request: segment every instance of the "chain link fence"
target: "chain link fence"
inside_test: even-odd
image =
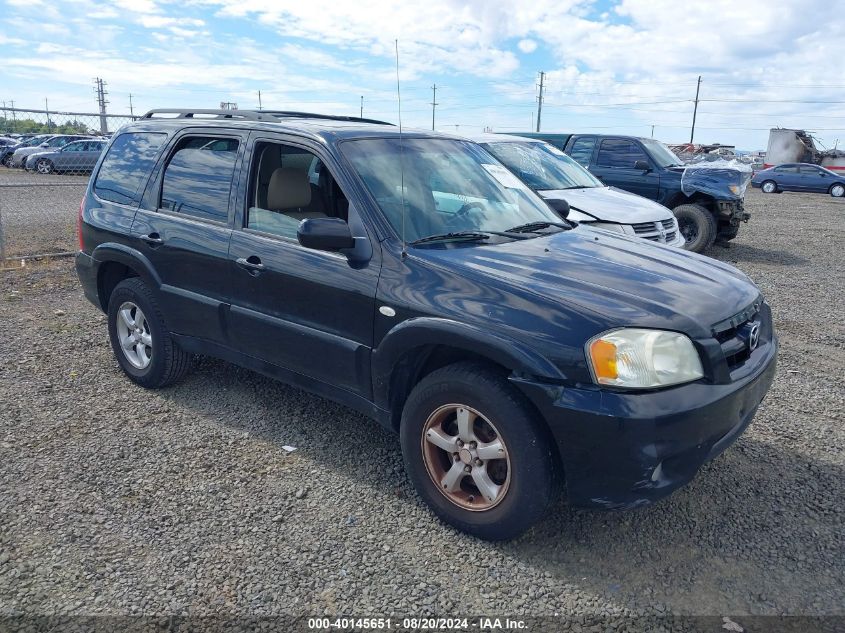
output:
[[[111,135],[135,117],[94,113],[60,112],[2,107],[0,111],[0,269],[10,262],[37,256],[72,252],[76,245],[75,226],[78,209],[91,172]]]

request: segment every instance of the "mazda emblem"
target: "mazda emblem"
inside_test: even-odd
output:
[[[760,323],[752,323],[749,332],[748,339],[749,351],[755,350],[759,343],[760,327]]]

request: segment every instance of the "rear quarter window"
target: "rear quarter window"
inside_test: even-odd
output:
[[[111,145],[98,173],[94,186],[94,193],[103,200],[122,204],[137,205],[143,192],[142,187],[146,183],[153,168],[159,148],[165,142],[167,135],[163,133],[144,133],[125,133],[118,136]]]

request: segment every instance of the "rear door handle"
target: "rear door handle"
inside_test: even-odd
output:
[[[264,271],[266,268],[258,256],[253,255],[248,258],[240,258],[236,259],[236,264],[240,267],[246,270],[252,274],[257,274]]]
[[[152,246],[162,245],[164,241],[157,232],[152,233],[140,236],[140,239]]]

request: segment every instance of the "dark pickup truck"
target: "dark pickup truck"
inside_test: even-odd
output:
[[[685,249],[700,253],[717,241],[726,242],[736,237],[740,223],[749,219],[750,214],[744,210],[743,201],[747,177],[740,172],[729,169],[709,169],[697,166],[688,167],[662,143],[653,139],[625,136],[585,134],[516,133],[521,136],[541,139],[561,149],[586,168],[604,183],[656,201],[673,210],[686,241]]]

